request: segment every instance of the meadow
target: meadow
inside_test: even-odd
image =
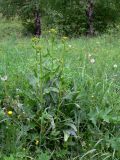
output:
[[[114,33],[110,32],[100,36],[92,38],[81,37],[79,38],[58,37],[55,28],[45,32],[40,39],[33,37],[22,35],[22,27],[19,22],[7,22],[3,20],[0,26],[0,129],[0,159],[3,160],[72,160],[120,160],[120,62],[120,42],[119,33]]]

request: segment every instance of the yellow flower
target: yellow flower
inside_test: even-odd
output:
[[[7,114],[11,116],[13,113],[12,111],[8,111]]]
[[[39,38],[35,37],[33,37],[32,40],[33,43],[38,43],[39,42]]]
[[[35,143],[37,146],[39,143],[39,141],[37,139]]]
[[[49,30],[49,33],[53,33],[56,34],[57,33],[56,29],[53,29],[53,28]]]
[[[63,42],[64,41],[68,40],[68,37],[64,36],[62,38]]]
[[[42,48],[42,46],[40,45],[36,45],[35,48],[36,50],[40,51]]]

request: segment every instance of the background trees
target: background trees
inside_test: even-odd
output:
[[[88,29],[87,34],[91,36],[95,35],[94,34],[94,23],[93,25],[94,21],[94,1],[92,0],[88,0],[87,5],[86,13],[88,25]]]
[[[40,0],[20,0],[22,1],[16,0],[7,0],[5,1],[1,0],[0,3],[1,13],[2,11],[3,16],[7,17],[8,18],[17,16],[18,17],[22,20],[23,24],[27,30],[31,31],[33,33],[38,36],[40,36],[41,32],[41,20],[40,11],[42,4],[41,6]]]
[[[8,18],[17,16],[22,19],[23,24],[27,30],[39,36],[41,33],[41,17],[43,21],[42,25],[43,24],[46,29],[46,25],[48,28],[55,27],[58,29],[61,34],[65,34],[71,36],[75,35],[80,36],[78,35],[85,34],[92,35],[97,32],[104,32],[108,26],[116,23],[119,19],[119,14],[120,2],[117,0],[105,0],[107,1],[101,0],[52,0],[20,0],[22,1],[16,0],[0,0],[0,12],[2,12],[3,16],[7,17]]]

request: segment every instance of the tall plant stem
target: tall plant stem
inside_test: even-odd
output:
[[[40,50],[40,102],[43,103],[43,72],[42,59],[42,54]]]

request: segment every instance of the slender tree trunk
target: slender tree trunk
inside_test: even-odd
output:
[[[93,16],[94,12],[94,2],[93,1],[95,0],[87,0],[88,2],[87,1],[88,4],[86,12],[87,17],[88,21],[87,24],[88,22],[88,28],[87,35],[89,36],[93,36],[94,34],[94,20]]]
[[[41,19],[39,11],[36,11],[35,14],[35,36],[40,37],[41,33]]]

